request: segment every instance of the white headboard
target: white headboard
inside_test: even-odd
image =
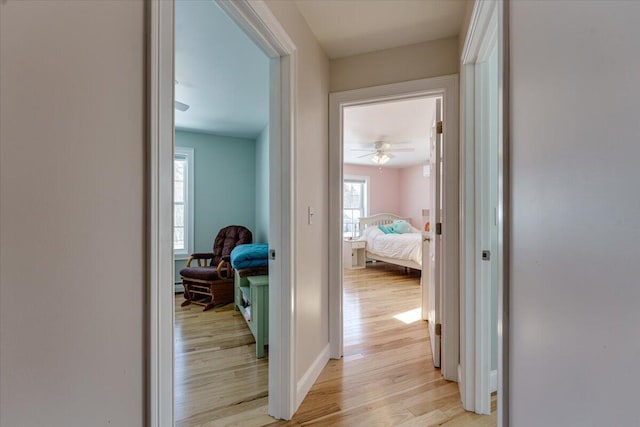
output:
[[[388,213],[381,213],[366,217],[361,217],[359,221],[359,228],[360,234],[367,226],[374,226],[390,224],[397,220],[406,220],[410,225],[410,218],[406,217],[401,217],[397,215]]]

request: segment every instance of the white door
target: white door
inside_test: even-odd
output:
[[[441,267],[442,263],[441,256],[441,223],[442,213],[441,209],[442,171],[442,133],[438,131],[442,118],[442,98],[436,98],[436,113],[432,125],[430,141],[430,182],[431,188],[430,195],[431,199],[430,222],[430,236],[428,256],[428,260],[423,260],[423,266],[428,265],[428,272],[423,274],[428,277],[428,326],[434,365],[440,367],[441,345],[440,334],[441,312]]]
[[[498,274],[497,254],[498,240],[497,215],[498,197],[498,74],[497,48],[494,43],[485,62],[477,65],[476,84],[477,91],[476,98],[478,103],[476,159],[476,206],[477,210],[476,223],[476,297],[478,301],[476,308],[477,319],[475,324],[480,336],[476,340],[476,412],[486,414],[490,413],[490,394],[497,389],[497,304]]]

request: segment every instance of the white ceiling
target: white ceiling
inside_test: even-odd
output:
[[[178,82],[175,87],[175,99],[191,106],[186,112],[175,110],[175,128],[193,130],[231,136],[256,138],[268,123],[269,85],[269,59],[225,13],[212,1],[177,0],[175,6],[175,75]]]
[[[373,147],[373,142],[381,140],[392,144],[392,148],[413,148],[414,152],[393,152],[394,157],[383,167],[400,168],[425,163],[429,157],[429,137],[435,112],[435,98],[418,98],[413,99],[345,107],[344,112],[344,163],[375,166],[371,160],[371,156],[362,157],[366,152],[352,150]],[[406,143],[393,145],[399,142]]]
[[[466,0],[295,0],[299,10],[328,56],[332,59],[454,36],[459,33],[465,9]]]

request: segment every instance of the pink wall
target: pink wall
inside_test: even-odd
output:
[[[369,207],[369,215],[380,213],[392,213],[411,218],[411,224],[420,229],[424,226],[422,219],[422,209],[430,208],[430,189],[429,178],[423,176],[423,166],[419,165],[401,169],[391,168],[383,168],[379,171],[378,167],[344,164],[344,175],[369,176],[369,194],[370,198]]]
[[[400,215],[411,218],[411,223],[417,228],[422,229],[424,226],[422,218],[422,209],[426,209],[430,208],[430,178],[423,176],[423,165],[418,165],[400,169],[399,173]]]
[[[369,215],[380,213],[399,213],[401,209],[400,203],[399,184],[400,169],[384,168],[380,170],[374,166],[365,166],[344,164],[343,172],[345,176],[349,175],[364,176],[369,177]]]

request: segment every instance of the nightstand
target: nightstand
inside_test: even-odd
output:
[[[366,241],[362,240],[344,240],[343,247],[343,267],[350,269],[358,269],[365,268],[366,262],[365,249],[366,251]]]

